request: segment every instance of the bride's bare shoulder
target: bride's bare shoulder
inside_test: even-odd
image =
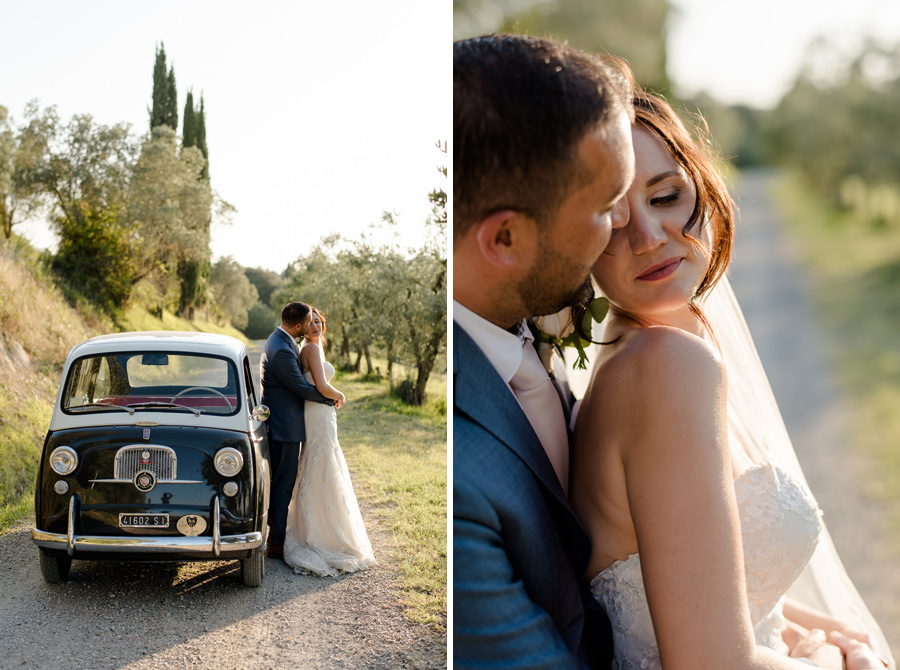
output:
[[[647,386],[651,382],[669,381],[680,386],[706,381],[714,384],[724,378],[724,365],[718,350],[706,340],[678,328],[666,326],[651,326],[635,329],[623,335],[622,341],[616,344],[602,365],[604,376],[616,384]]]

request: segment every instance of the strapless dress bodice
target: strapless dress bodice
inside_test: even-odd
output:
[[[757,643],[781,651],[787,650],[781,638],[784,621],[780,606],[784,595],[805,568],[815,549],[822,526],[821,513],[812,495],[801,481],[776,465],[766,462],[749,468],[737,477],[734,484],[741,526],[748,600]],[[641,571],[639,554],[635,553],[620,561],[615,562],[595,576],[590,585],[592,594],[607,613],[612,623],[617,670],[659,670],[661,665]]]

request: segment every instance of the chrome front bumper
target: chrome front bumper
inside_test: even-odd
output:
[[[32,538],[36,546],[47,549],[66,550],[69,556],[85,553],[195,554],[199,557],[203,555],[210,555],[215,558],[227,558],[230,554],[244,552],[260,547],[263,542],[263,532],[253,532],[245,534],[222,536],[220,532],[220,509],[218,496],[214,498],[211,511],[212,527],[212,536],[99,536],[75,535],[76,501],[74,495],[69,501],[67,533],[63,534],[45,532],[35,528],[32,532]]]

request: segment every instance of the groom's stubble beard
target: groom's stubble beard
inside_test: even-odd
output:
[[[592,266],[579,271],[578,264],[558,252],[551,243],[535,262],[526,278],[520,282],[517,287],[519,298],[529,311],[529,316],[537,316],[555,313],[569,306],[589,304],[594,296],[591,274]]]

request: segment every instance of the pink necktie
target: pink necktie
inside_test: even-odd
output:
[[[523,347],[522,361],[510,384],[513,391],[535,432],[539,438],[555,471],[564,491],[568,492],[569,447],[564,415],[559,397],[531,342],[526,341]]]

